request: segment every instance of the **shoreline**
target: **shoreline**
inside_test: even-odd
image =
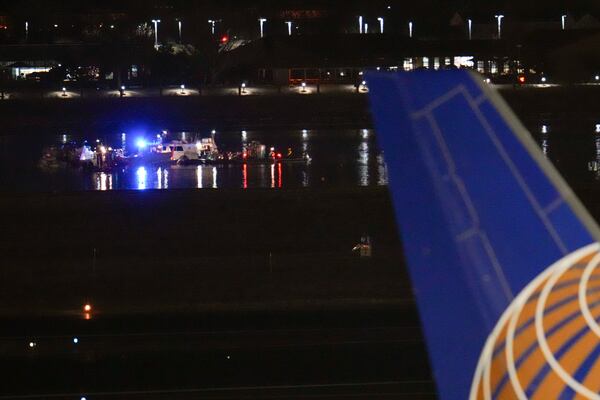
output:
[[[179,97],[173,96],[157,97],[56,99],[17,99],[0,101],[0,113],[3,117],[3,125],[0,135],[19,134],[34,134],[56,132],[107,132],[117,133],[141,127],[185,131],[198,129],[237,130],[276,129],[373,128],[373,123],[369,111],[368,96],[364,94],[348,93],[324,93],[311,95],[270,94],[241,96],[226,96],[208,95],[193,97]],[[582,124],[600,123],[600,109],[596,106],[600,101],[600,87],[592,86],[541,87],[499,88],[500,93],[523,122],[545,120],[555,123],[566,119]]]

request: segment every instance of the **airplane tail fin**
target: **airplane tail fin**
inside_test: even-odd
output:
[[[583,357],[574,367],[562,365],[558,350],[546,341],[555,325],[548,317],[568,321],[567,308],[551,309],[557,303],[552,296],[565,294],[566,301],[577,295],[579,284],[569,284],[558,271],[571,271],[578,283],[585,278],[583,266],[599,252],[596,243],[600,235],[597,225],[500,96],[475,73],[463,70],[392,73],[367,73],[370,100],[378,138],[388,165],[390,190],[439,394],[442,399],[490,398],[527,398],[551,387],[582,394],[586,373],[599,366]],[[564,345],[578,350],[579,337]],[[582,305],[577,316],[590,322]],[[577,382],[568,381],[567,374]]]

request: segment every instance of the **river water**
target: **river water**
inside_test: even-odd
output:
[[[136,143],[142,138],[149,140],[161,132],[124,132],[98,136],[90,136],[69,132],[30,136],[0,136],[0,191],[67,191],[173,189],[290,188],[322,186],[379,186],[387,184],[387,173],[382,153],[377,148],[373,131],[369,129],[335,130],[308,130],[215,132],[216,141],[221,151],[239,152],[244,144],[254,140],[285,153],[289,147],[296,154],[308,154],[312,160],[307,163],[185,166],[170,165],[160,166],[143,165],[108,173],[98,173],[86,171],[66,165],[51,169],[40,168],[39,161],[46,146],[70,142],[83,143],[93,143],[99,140],[107,146],[124,149],[131,154],[136,151]],[[197,139],[210,136],[211,132],[168,132],[168,140],[186,140],[193,143]]]
[[[278,189],[312,187],[386,186],[388,181],[384,156],[377,146],[375,132],[369,128],[346,129],[237,131],[215,132],[216,141],[222,151],[240,151],[245,143],[257,141],[284,153],[290,147],[296,155],[308,154],[311,159],[310,163],[182,166],[172,165],[158,166],[144,165],[108,173],[95,173],[68,166],[48,170],[38,167],[44,147],[73,141],[79,143],[101,141],[108,146],[125,148],[129,153],[135,152],[136,142],[143,137],[150,140],[162,131],[126,132],[98,135],[89,135],[73,132],[51,132],[47,134],[0,136],[0,191],[21,192],[135,190],[266,188]],[[538,119],[528,120],[527,127],[545,155],[571,184],[600,184],[600,125],[563,121],[559,124]],[[191,142],[204,137],[210,137],[211,131],[168,132],[168,139],[184,139]]]

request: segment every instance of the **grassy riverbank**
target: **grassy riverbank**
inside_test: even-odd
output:
[[[240,191],[167,191],[4,195],[0,200],[0,207],[10,214],[4,221],[3,261],[0,284],[0,312],[15,313],[79,312],[80,305],[88,299],[107,312],[214,310],[231,308],[308,307],[381,304],[405,301],[411,297],[408,281],[401,266],[401,254],[388,193],[384,188],[276,191],[266,190]],[[370,234],[374,244],[374,257],[368,261],[359,258],[350,251],[364,233]]]

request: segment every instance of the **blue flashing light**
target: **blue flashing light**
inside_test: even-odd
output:
[[[147,147],[147,143],[145,139],[138,139],[136,142],[136,146],[140,149]]]

